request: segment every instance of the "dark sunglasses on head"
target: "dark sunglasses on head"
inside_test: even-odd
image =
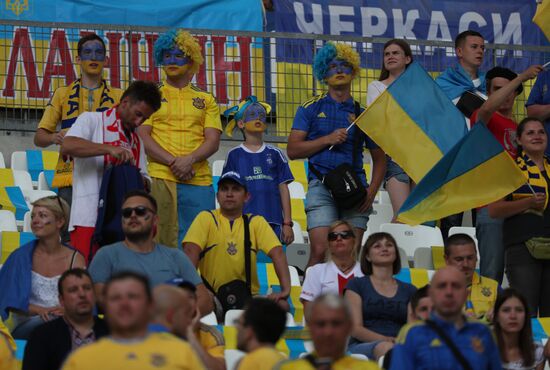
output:
[[[330,241],[336,241],[339,235],[342,239],[349,239],[354,237],[354,235],[352,231],[350,230],[345,230],[347,231],[335,232],[330,232],[328,235],[328,240]]]
[[[59,195],[52,195],[54,196],[49,196],[46,198],[54,200],[53,199],[57,200],[59,207],[63,214],[65,212],[62,204],[61,199]]]
[[[153,210],[147,207],[143,206],[138,206],[136,207],[129,207],[122,209],[122,217],[125,218],[130,218],[133,212],[134,213],[135,211],[136,216],[141,217],[145,216],[147,212],[155,213]]]

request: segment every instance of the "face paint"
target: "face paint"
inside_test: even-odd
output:
[[[251,132],[262,132],[266,130],[266,112],[265,108],[261,105],[256,103],[249,106],[244,113],[242,120],[244,123],[244,130]]]
[[[326,75],[326,80],[327,84],[332,85],[342,85],[350,83],[352,79],[353,68],[351,64],[345,60],[337,59],[333,59],[329,64],[329,68]]]
[[[84,43],[79,56],[82,72],[91,75],[96,75],[101,73],[103,68],[106,57],[106,53],[104,48],[102,44],[97,40],[93,40]]]
[[[178,48],[175,47],[170,49],[163,52],[163,65],[167,66],[170,65],[182,66],[190,64],[191,60],[185,53]]]

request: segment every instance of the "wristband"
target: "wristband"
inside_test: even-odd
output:
[[[289,221],[291,222],[283,222],[284,227],[285,226],[288,226],[293,227],[294,225],[293,221]]]

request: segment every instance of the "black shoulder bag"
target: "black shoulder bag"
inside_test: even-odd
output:
[[[354,137],[352,157],[352,164],[346,163],[341,164],[323,176],[310,162],[308,167],[316,177],[327,187],[338,207],[345,209],[352,209],[363,203],[367,193],[365,188],[355,170],[354,166],[357,156],[357,152],[361,144],[363,135],[360,130]],[[355,113],[356,119],[360,114],[360,104],[355,101]]]
[[[251,279],[251,245],[249,219],[247,215],[243,213],[244,234],[245,280],[247,281],[236,279],[220,286],[216,293],[203,276],[203,281],[206,287],[213,291],[216,297],[219,301],[222,307],[224,313],[231,309],[242,309],[248,301],[252,298]]]
[[[436,332],[439,337],[451,351],[455,357],[461,365],[464,370],[472,370],[472,366],[468,362],[467,360],[453,342],[441,328],[432,320],[428,319],[429,320],[425,320],[426,325],[428,325],[432,330]]]

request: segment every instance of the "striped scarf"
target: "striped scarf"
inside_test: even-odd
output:
[[[516,163],[520,169],[528,179],[528,186],[527,183],[512,193],[512,199],[515,200],[533,196],[533,189],[535,193],[542,193],[548,196],[548,185],[538,166],[529,158],[527,154],[520,150],[516,159]],[[545,155],[544,160],[544,165],[546,173],[550,176],[550,164],[548,159]],[[548,197],[546,197],[545,210],[548,204]]]
[[[80,104],[80,94],[82,87],[80,78],[69,84],[68,92],[63,101],[61,124],[61,130],[67,130],[71,127],[82,112],[87,111],[87,108],[81,109]],[[59,158],[52,183],[52,187],[67,187],[72,185],[73,162],[71,157],[59,155]],[[93,105],[98,107],[94,111],[103,112],[115,105],[115,99],[111,96],[111,92],[105,80],[102,80],[101,85],[102,93],[98,104]],[[88,93],[94,95],[91,89]]]

